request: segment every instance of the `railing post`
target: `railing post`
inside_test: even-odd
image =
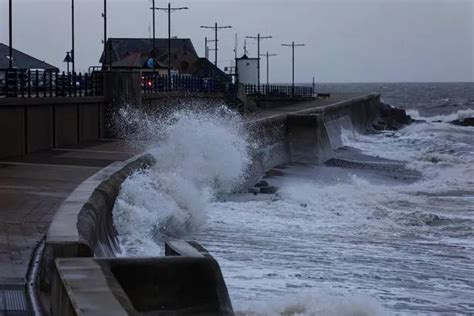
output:
[[[91,95],[88,93],[89,89],[89,82],[88,73],[85,73],[84,76],[84,80],[85,92],[85,96]]]
[[[15,85],[15,97],[19,96],[18,95],[18,70],[15,70],[15,77],[14,81]]]
[[[37,69],[35,72],[35,85],[36,93],[36,97],[39,97],[39,72]]]
[[[81,71],[79,74],[79,96],[82,96],[83,92],[83,75]]]
[[[8,82],[9,72],[7,71],[5,71],[5,84],[4,88],[5,92],[5,97],[8,97],[9,95],[9,80]]]
[[[53,71],[51,70],[49,70],[49,87],[50,97],[54,96],[53,95]]]
[[[76,72],[73,72],[73,86],[74,96],[77,96],[77,76]]]
[[[46,85],[46,71],[45,69],[42,73],[42,78],[43,92],[43,96],[45,97],[47,96]]]
[[[30,99],[31,95],[31,71],[29,70],[26,72],[28,73],[27,78],[27,94]]]
[[[26,71],[25,73],[22,69],[21,73],[20,86],[20,92],[22,97],[25,97],[25,92],[24,94],[25,86],[25,81]]]

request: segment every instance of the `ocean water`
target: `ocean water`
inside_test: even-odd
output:
[[[115,208],[115,223],[120,235],[123,255],[158,255],[162,253],[161,243],[166,236],[191,238],[201,243],[219,261],[236,312],[247,315],[474,315],[474,127],[461,127],[448,123],[454,119],[474,116],[474,84],[356,84],[318,85],[318,91],[369,93],[381,92],[385,102],[404,109],[421,122],[412,124],[398,131],[362,135],[351,129],[349,124],[341,124],[340,128],[332,128],[331,143],[334,149],[334,158],[322,165],[285,165],[277,167],[283,176],[265,178],[269,183],[280,188],[275,195],[232,194],[242,180],[253,144],[242,128],[240,118],[223,111],[212,113],[179,113],[156,133],[162,135],[155,143],[152,150],[162,163],[159,168],[134,175],[125,182]]]

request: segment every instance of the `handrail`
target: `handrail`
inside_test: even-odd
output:
[[[27,69],[0,69],[0,97],[13,98],[63,97],[86,96],[103,96],[103,77],[101,72],[85,73],[61,73],[54,69],[37,70]]]
[[[314,97],[314,92],[313,87],[309,86],[299,86],[285,85],[263,84],[259,85],[255,84],[245,84],[245,91],[248,96],[273,97],[285,98],[298,97]]]

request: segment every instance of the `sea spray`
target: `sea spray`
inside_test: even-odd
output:
[[[224,106],[205,111],[182,110],[172,114],[158,122],[153,119],[145,121],[143,125],[152,135],[143,138],[154,142],[149,151],[157,162],[151,169],[137,172],[127,179],[123,184],[114,209],[114,223],[119,235],[123,254],[140,256],[160,254],[162,240],[168,238],[180,238],[195,233],[206,220],[206,208],[209,202],[221,195],[230,193],[243,182],[249,162],[249,145],[240,117]]]
[[[356,294],[341,290],[337,291],[330,289],[324,290],[316,290],[310,291],[296,295],[287,295],[266,301],[254,302],[236,302],[239,307],[237,315],[248,316],[272,316],[276,315],[289,316],[301,316],[305,315],[312,316],[383,316],[389,314],[375,299],[367,295]]]

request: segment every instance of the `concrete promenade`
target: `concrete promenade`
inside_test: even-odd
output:
[[[115,161],[123,161],[133,156],[137,151],[122,141],[109,141],[105,140],[87,145],[76,146],[72,148],[60,148],[13,158],[0,160],[0,316],[7,315],[28,315],[24,293],[25,278],[33,250],[44,236],[53,217],[59,206],[75,188],[75,187],[101,169]],[[333,97],[329,100],[317,100],[251,114],[245,118],[249,121],[258,120],[277,115],[286,114],[335,103],[352,98],[358,95],[341,95]]]
[[[27,315],[26,310],[25,298],[23,293],[26,275],[32,252],[39,241],[43,238],[56,211],[62,202],[76,186],[101,169],[114,161],[126,160],[132,156],[130,149],[124,143],[104,141],[86,146],[71,148],[60,148],[13,158],[0,160],[0,315]]]

